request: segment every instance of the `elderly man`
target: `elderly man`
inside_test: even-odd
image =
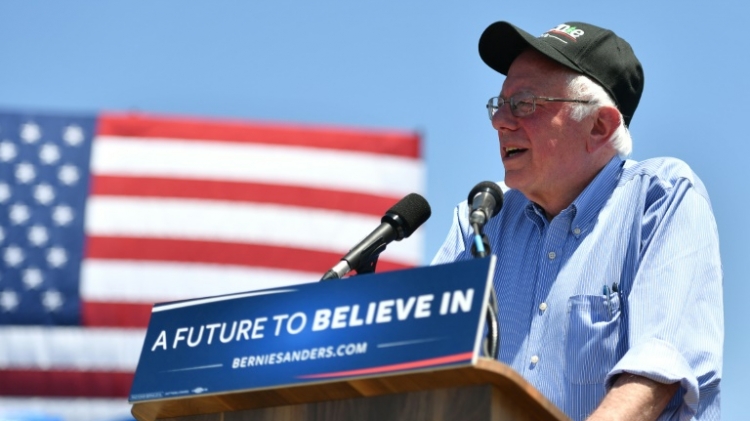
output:
[[[487,106],[493,127],[498,131],[500,154],[505,170],[506,195],[502,211],[484,227],[494,253],[499,258],[493,282],[498,298],[501,339],[499,359],[515,369],[574,420],[719,419],[723,331],[722,276],[716,224],[704,185],[685,163],[664,157],[637,162],[625,159],[632,149],[628,128],[643,91],[643,71],[629,44],[611,31],[580,22],[564,23],[536,37],[506,22],[496,22],[486,29],[479,42],[480,55],[487,65],[506,76],[498,97],[491,98]],[[470,251],[473,235],[466,201],[456,208],[451,232],[432,263],[437,264],[472,258]]]

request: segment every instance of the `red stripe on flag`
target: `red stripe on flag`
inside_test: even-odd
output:
[[[419,134],[406,132],[346,129],[320,126],[304,126],[288,124],[280,125],[244,121],[216,120],[143,115],[135,113],[124,114],[116,113],[102,113],[98,122],[97,135],[105,135],[156,138],[172,138],[188,140],[212,140],[248,143],[294,146],[389,155],[417,159],[421,156]]]
[[[222,242],[149,238],[92,236],[87,238],[86,258],[203,263],[222,264],[292,270],[322,274],[341,259],[342,255],[334,253],[255,244]],[[384,260],[378,263],[378,272],[408,268],[412,266]]]
[[[146,328],[150,319],[151,311],[154,304],[148,303],[97,302],[91,301],[81,301],[81,325],[88,327],[107,327],[130,328]]]
[[[335,253],[256,244],[206,241],[150,238],[89,236],[87,240],[86,253],[87,258],[180,262],[222,264],[302,271],[322,274],[341,259],[342,255]],[[414,266],[384,260],[378,263],[378,272],[409,268]]]
[[[381,216],[401,198],[302,187],[255,183],[223,181],[174,179],[162,178],[107,176],[96,175],[92,178],[91,191],[92,195],[154,197],[186,198],[246,202],[269,203],[284,205],[316,208]]]
[[[6,370],[0,370],[0,396],[27,396],[64,397],[90,397],[103,398],[128,397],[134,374],[129,372],[112,372],[60,370]],[[80,352],[87,352],[85,349]]]

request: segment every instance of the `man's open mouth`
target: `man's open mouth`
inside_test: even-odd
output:
[[[505,148],[504,155],[504,157],[509,158],[527,151],[527,149],[522,148],[508,147],[510,148]]]

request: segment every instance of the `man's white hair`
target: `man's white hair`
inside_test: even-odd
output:
[[[579,74],[572,74],[568,81],[568,90],[570,95],[574,98],[582,98],[593,100],[593,104],[574,104],[571,108],[571,118],[577,121],[580,121],[596,112],[600,106],[609,106],[616,107],[615,103],[608,93],[597,83],[585,75]],[[632,138],[629,131],[626,127],[621,112],[620,115],[620,124],[609,140],[619,155],[624,158],[629,156],[632,151]]]

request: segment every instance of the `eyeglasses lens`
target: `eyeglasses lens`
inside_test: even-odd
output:
[[[523,117],[532,114],[535,110],[535,98],[532,94],[526,93],[521,93],[506,100],[499,97],[493,97],[488,101],[487,108],[489,114],[489,118],[492,119],[494,115],[499,109],[508,102],[512,113],[515,117]]]

